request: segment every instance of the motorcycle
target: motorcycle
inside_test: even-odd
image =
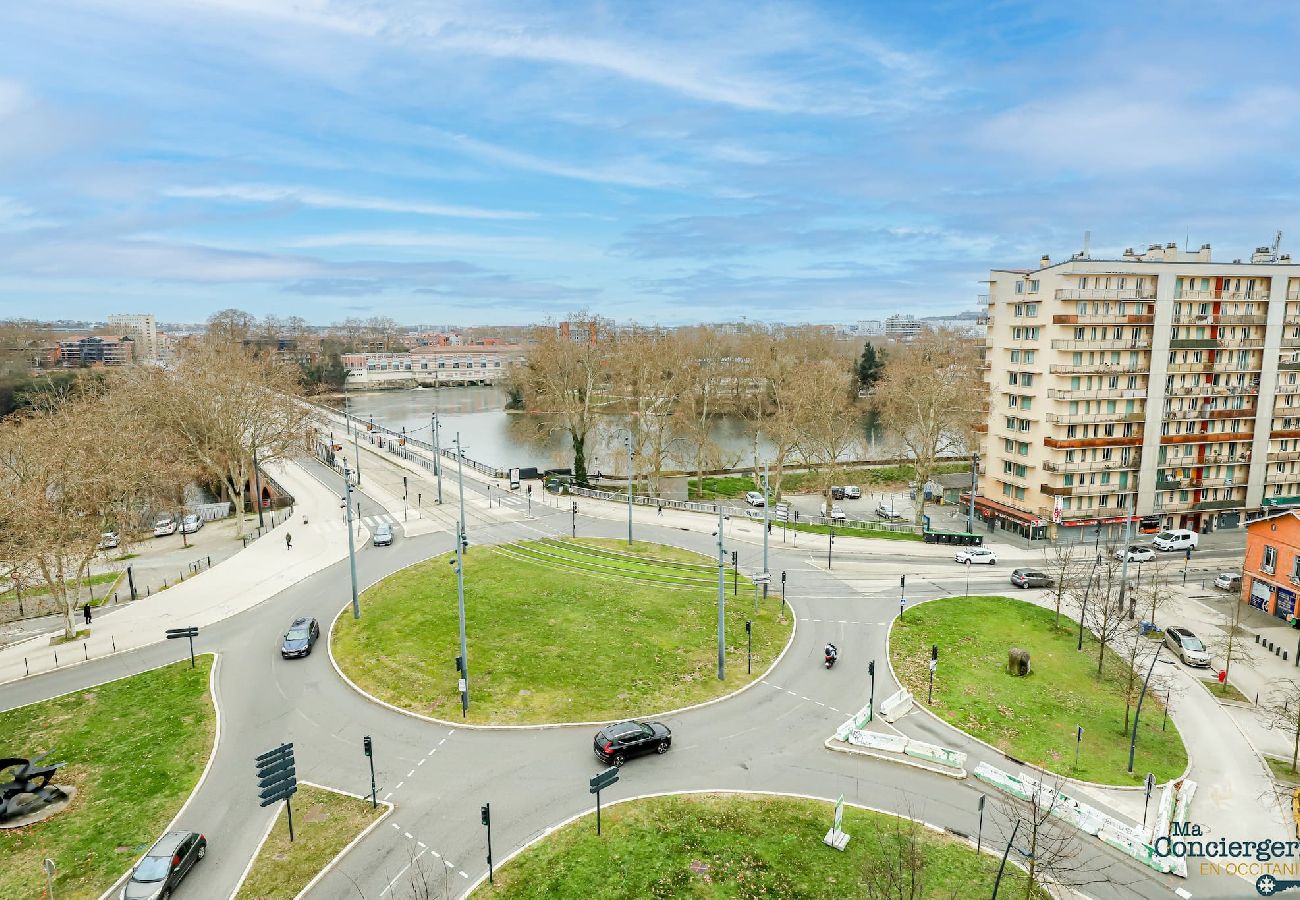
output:
[[[825,669],[831,669],[838,657],[838,652],[833,650],[824,653]]]

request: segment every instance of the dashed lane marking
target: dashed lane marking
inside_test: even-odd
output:
[[[407,778],[413,777],[414,773],[415,773],[415,769],[414,768],[408,772]]]
[[[409,840],[414,840],[413,836],[408,832],[404,832],[404,836]]]
[[[399,790],[403,787],[405,781],[401,781],[395,786],[394,791]]]
[[[427,758],[428,757],[424,758],[423,758],[418,761],[417,766],[422,766],[425,762]]]
[[[383,799],[387,802],[391,797],[392,796],[392,792],[388,792]]]

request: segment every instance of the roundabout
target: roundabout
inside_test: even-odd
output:
[[[760,676],[786,647],[794,630],[793,617],[775,597],[755,602],[752,584],[726,573],[726,681],[717,679],[717,565],[698,553],[658,543],[588,538],[526,541],[469,549],[464,556],[471,701],[467,724],[524,725],[597,722],[694,706],[729,694]],[[380,581],[362,593],[360,620],[343,610],[331,631],[331,653],[341,672],[360,690],[400,709],[439,720],[459,721],[460,703],[454,659],[458,653],[455,556],[445,555],[414,564]]]

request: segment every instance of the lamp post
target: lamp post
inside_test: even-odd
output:
[[[996,900],[1001,880],[1009,853],[1019,829],[1020,821],[1018,817],[1014,824],[1013,831],[1009,839],[1000,864],[993,890],[992,899]]]
[[[967,521],[967,532],[973,534],[974,532],[975,502],[978,484],[979,455],[978,452],[972,452],[972,473],[969,503]]]
[[[361,483],[361,466],[359,448],[359,432],[355,428],[353,432],[354,444],[354,453],[357,464],[356,474],[358,487]]]
[[[717,674],[719,680],[724,680],[725,676],[725,576],[726,560],[723,529],[724,525],[723,510],[720,501],[717,505],[718,515],[717,538],[718,560],[717,634]]]
[[[259,528],[264,527],[263,511],[261,500],[261,495],[260,476],[258,466],[257,449],[253,448],[253,465],[256,496],[256,503],[258,514]]]
[[[437,483],[437,503],[442,504],[442,471],[440,443],[439,435],[440,427],[436,412],[432,412],[431,417],[432,439],[434,451],[434,466]]]
[[[360,618],[359,606],[355,547],[353,527],[353,505],[351,501],[352,493],[349,467],[344,456],[343,465],[343,472],[345,483],[345,490],[344,505],[346,512],[346,522],[348,537],[348,547],[351,582],[352,609],[355,620]]]
[[[1134,761],[1138,722],[1143,702],[1155,664],[1163,647],[1163,643],[1159,643],[1153,657],[1139,697],[1135,712],[1131,736],[1127,772],[1132,775],[1134,768]]]
[[[455,441],[458,469],[459,525],[456,544],[456,558],[455,562],[457,578],[460,660],[461,664],[460,683],[463,717],[467,716],[469,701],[465,600],[463,564],[466,545],[463,478],[463,448],[460,443],[459,432],[456,432]]]
[[[630,428],[624,438],[627,455],[627,485],[628,495],[627,504],[628,526],[628,543],[630,548],[633,543],[633,457],[632,434]]]
[[[869,708],[871,712],[871,717],[873,720],[875,716],[874,703],[875,667],[875,659],[869,661],[868,668],[868,672],[871,684],[869,699]]]
[[[769,482],[767,465],[765,461],[763,471],[763,495],[764,499],[763,540],[763,574],[767,575],[769,571],[768,552],[770,526],[769,507],[770,502],[769,495]],[[768,584],[766,580],[763,584],[763,597],[766,598],[768,591]]]
[[[937,644],[932,644],[931,653],[931,658],[929,664],[929,682],[927,696],[927,705],[932,705],[932,697],[934,678],[937,669],[938,651]]]

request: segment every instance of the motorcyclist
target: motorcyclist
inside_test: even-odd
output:
[[[826,660],[833,661],[838,658],[838,650],[833,643],[828,643],[825,648],[824,653]]]

